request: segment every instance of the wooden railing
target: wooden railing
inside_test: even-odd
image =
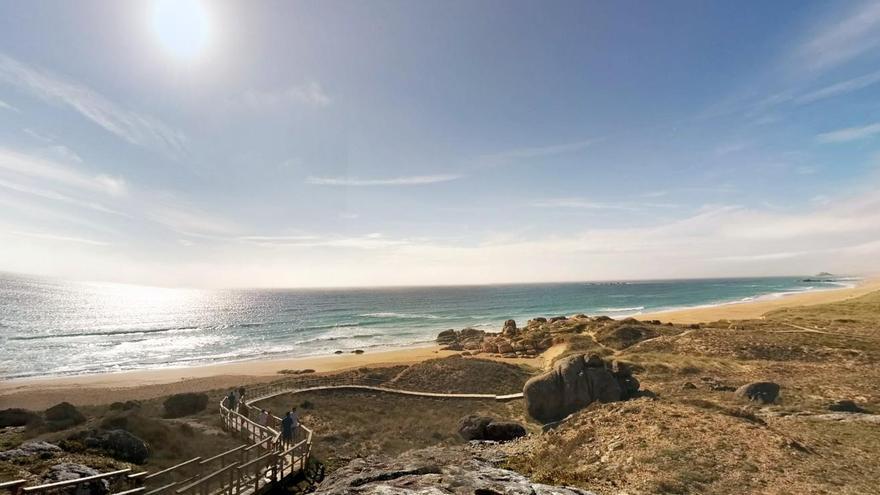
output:
[[[522,393],[504,395],[482,394],[451,394],[406,390],[389,387],[384,380],[356,376],[340,377],[305,377],[299,376],[247,388],[240,408],[232,411],[225,396],[218,406],[221,424],[225,430],[242,439],[243,445],[207,458],[196,457],[160,471],[131,473],[130,468],[78,479],[29,487],[25,487],[25,480],[0,482],[0,493],[7,491],[15,495],[26,494],[39,494],[77,487],[98,481],[122,479],[125,489],[112,495],[236,495],[255,494],[306,469],[313,445],[313,431],[300,423],[293,433],[292,445],[284,442],[280,430],[281,418],[273,415],[268,417],[265,426],[257,421],[261,410],[253,406],[258,402],[283,394],[320,390],[349,388],[434,398],[483,399],[503,401],[522,398]]]

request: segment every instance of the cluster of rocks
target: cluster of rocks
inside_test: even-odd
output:
[[[335,471],[322,482],[314,493],[319,495],[390,494],[400,495],[415,494],[538,495],[592,495],[592,493],[577,488],[554,486],[533,482],[528,478],[513,471],[497,467],[490,462],[477,457],[465,449],[432,447],[427,449],[409,451],[394,458],[379,456],[355,459],[345,466]]]
[[[552,336],[544,332],[518,328],[515,321],[511,319],[506,321],[501,332],[486,332],[478,329],[468,328],[458,331],[451,329],[440,332],[437,337],[437,343],[444,346],[443,350],[461,351],[470,355],[476,355],[482,353],[508,358],[523,357],[534,357],[555,344]],[[546,324],[547,319],[542,318],[531,321],[543,320]]]
[[[22,459],[31,458],[48,459],[62,452],[62,449],[56,445],[43,441],[30,441],[22,444],[16,448],[4,451],[0,451],[0,461],[14,462]]]
[[[613,402],[627,399],[634,396],[638,393],[640,385],[630,369],[622,363],[613,361],[606,361],[595,355],[579,354],[562,359],[555,364],[552,370],[530,379],[525,385],[523,391],[527,413],[533,418],[544,423],[551,423],[562,419],[594,402]]]
[[[68,439],[79,441],[85,448],[97,450],[118,460],[138,464],[144,464],[150,455],[150,448],[146,442],[127,431],[122,429],[113,429],[111,430],[91,430],[78,433]]]
[[[62,402],[44,411],[42,415],[32,411],[18,408],[13,408],[0,410],[0,428],[11,427],[20,427],[25,426],[29,427],[44,426],[48,429],[53,430],[62,430],[82,423],[86,421],[85,416],[74,406],[67,402]]]
[[[505,421],[498,421],[493,418],[485,416],[470,415],[461,419],[458,426],[458,433],[463,439],[468,441],[477,440],[481,441],[485,440],[501,442],[512,440],[526,435],[526,429],[520,424],[515,422]]]

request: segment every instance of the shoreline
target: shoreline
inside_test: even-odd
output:
[[[175,367],[63,376],[29,377],[0,380],[0,408],[13,407],[41,409],[65,400],[76,405],[104,404],[111,402],[140,399],[144,400],[182,392],[192,392],[229,388],[284,377],[279,371],[286,369],[314,369],[316,374],[329,373],[362,367],[380,367],[411,364],[429,359],[458,354],[453,351],[441,351],[439,345],[415,345],[360,354],[349,353],[316,356],[259,358],[186,367]],[[860,280],[855,286],[809,291],[781,296],[777,298],[725,303],[711,306],[679,309],[633,315],[637,320],[657,319],[662,321],[685,324],[714,321],[723,319],[736,320],[761,318],[764,313],[786,307],[819,304],[838,301],[860,296],[880,289],[880,277]],[[552,353],[548,351],[543,355],[535,358],[500,359],[504,362],[542,367]]]

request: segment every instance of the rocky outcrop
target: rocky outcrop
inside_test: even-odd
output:
[[[458,426],[458,433],[465,440],[487,440],[503,442],[512,440],[526,435],[526,429],[520,424],[515,422],[503,421],[497,421],[491,417],[471,415],[461,419]]]
[[[533,482],[526,477],[513,471],[499,468],[486,461],[477,459],[467,450],[444,448],[431,448],[406,452],[395,458],[376,456],[356,459],[347,465],[335,471],[322,482],[314,493],[318,495],[345,495],[366,494],[377,495],[392,494],[396,495],[417,494],[494,495],[498,494],[513,495],[593,495],[589,492],[575,488],[547,485]]]
[[[51,467],[44,475],[42,482],[47,483],[77,479],[99,474],[99,471],[84,465],[76,463],[63,463]],[[62,493],[72,493],[76,494],[85,493],[92,495],[104,495],[110,492],[109,482],[106,480],[96,480],[85,486],[81,486]]]
[[[858,413],[866,413],[865,409],[859,406],[852,400],[838,400],[828,406],[829,410],[837,412]]]
[[[41,420],[40,416],[36,413],[28,410],[17,408],[0,410],[0,428],[10,427],[25,426],[40,422]]]
[[[82,423],[86,421],[85,416],[79,412],[77,408],[68,402],[62,402],[44,411],[44,418],[51,429],[58,430],[65,429]]]
[[[35,457],[42,459],[47,459],[53,457],[54,455],[62,452],[61,448],[53,444],[43,441],[30,441],[22,444],[17,448],[0,452],[0,461],[15,461],[28,458]]]
[[[738,388],[735,392],[736,396],[765,404],[770,404],[776,401],[779,395],[780,387],[778,384],[771,382],[752,382]]]
[[[87,448],[98,450],[118,460],[138,464],[145,463],[150,454],[150,449],[146,442],[125,430],[121,429],[111,430],[94,430],[78,434],[74,438],[80,441]]]
[[[547,423],[558,421],[594,402],[611,402],[626,399],[638,392],[639,384],[629,369],[624,366],[606,362],[597,356],[576,355],[558,361],[551,370],[526,382],[523,390],[526,408],[529,415],[535,419]]]
[[[208,401],[208,396],[203,393],[182,393],[171,396],[163,402],[165,413],[165,417],[170,418],[176,418],[198,413],[202,411],[206,408]]]

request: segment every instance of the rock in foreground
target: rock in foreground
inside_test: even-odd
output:
[[[638,391],[639,383],[625,367],[619,365],[615,368],[597,356],[576,355],[561,360],[555,364],[552,370],[531,379],[525,385],[523,391],[527,411],[530,416],[545,423],[558,421],[596,401],[604,403],[618,401],[631,397]]]
[[[524,476],[512,471],[495,467],[488,462],[473,458],[467,451],[459,449],[429,448],[407,452],[393,459],[377,456],[355,460],[335,472],[322,482],[315,494],[321,495],[380,494],[450,494],[463,495],[486,494],[525,495],[593,495],[580,489],[534,483]]]
[[[458,431],[459,435],[465,440],[480,440],[503,441],[509,441],[526,435],[526,429],[520,424],[515,422],[503,421],[497,421],[491,417],[470,415],[463,418],[459,421]]]
[[[736,396],[765,404],[770,404],[776,401],[779,395],[780,387],[778,384],[771,382],[754,382],[742,386],[735,391]]]
[[[163,404],[165,411],[165,416],[169,418],[176,418],[198,413],[206,408],[208,401],[208,396],[203,393],[183,393],[173,395],[166,399]]]

